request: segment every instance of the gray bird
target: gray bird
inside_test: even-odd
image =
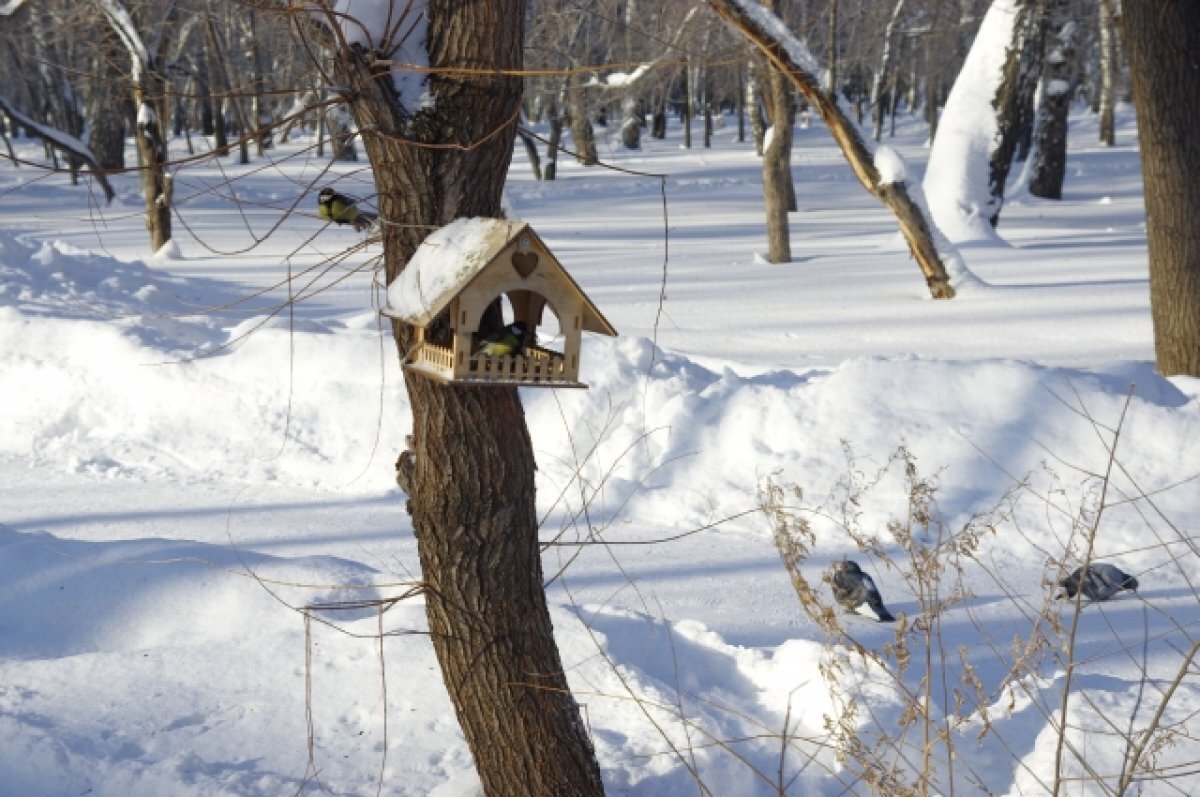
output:
[[[1086,567],[1086,577],[1084,573],[1085,567],[1080,567],[1058,583],[1064,590],[1055,597],[1059,598],[1074,599],[1077,593],[1082,589],[1083,596],[1092,601],[1102,601],[1110,599],[1122,590],[1137,591],[1139,584],[1136,578],[1124,572],[1114,565],[1105,563],[1092,563]]]
[[[884,605],[880,594],[872,578],[861,570],[856,562],[844,559],[833,564],[831,579],[832,591],[837,602],[847,611],[873,617],[880,622],[892,622],[896,620]]]

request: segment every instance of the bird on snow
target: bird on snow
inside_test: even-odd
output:
[[[320,218],[339,224],[351,224],[355,230],[360,232],[370,227],[377,219],[376,214],[360,210],[354,200],[347,196],[337,192],[332,187],[324,187],[318,194],[318,210]]]
[[[831,585],[835,599],[846,611],[871,616],[881,622],[892,622],[896,620],[884,605],[880,594],[872,578],[861,570],[860,566],[854,561],[844,559],[833,564],[831,580]]]
[[[1064,590],[1055,597],[1073,599],[1081,589],[1084,596],[1092,601],[1102,601],[1110,599],[1122,590],[1137,591],[1139,584],[1136,578],[1124,572],[1114,565],[1106,563],[1093,563],[1086,566],[1086,577],[1084,573],[1085,567],[1080,567],[1058,583]]]
[[[494,357],[519,354],[524,344],[527,328],[523,322],[517,321],[503,328],[484,337],[481,341],[476,353]]]

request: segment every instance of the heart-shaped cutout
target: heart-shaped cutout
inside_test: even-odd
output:
[[[536,269],[538,262],[538,255],[533,252],[514,252],[511,259],[513,267],[522,278],[526,278]]]

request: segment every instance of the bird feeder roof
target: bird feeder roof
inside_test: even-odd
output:
[[[510,267],[499,262],[500,255],[517,246],[522,235],[527,235],[546,256],[546,267],[552,270],[556,277],[569,285],[582,301],[583,308],[582,329],[614,336],[615,330],[588,298],[527,223],[521,221],[476,217],[458,219],[436,230],[424,240],[403,270],[389,285],[383,314],[415,326],[425,327],[480,275],[494,266],[504,268]]]

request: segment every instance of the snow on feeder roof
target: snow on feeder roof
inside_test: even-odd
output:
[[[616,336],[614,329],[531,228],[525,222],[487,218],[460,218],[429,235],[388,289],[383,314],[414,326],[418,337],[404,367],[441,381],[479,385],[493,384],[557,387],[587,387],[578,381],[581,331]],[[527,331],[517,353],[498,356],[481,353],[479,327],[485,310],[502,295],[509,299],[515,322],[523,323]],[[547,304],[558,318],[563,347],[561,352],[539,346],[536,332]],[[435,344],[425,338],[425,328],[446,311],[454,337],[449,348]]]

